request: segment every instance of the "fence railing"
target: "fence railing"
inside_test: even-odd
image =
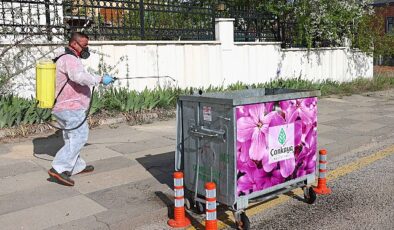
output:
[[[50,41],[54,35],[64,35],[64,28],[60,13],[62,10],[61,0],[17,0],[19,1],[11,0],[0,0],[0,35],[47,35]]]
[[[242,8],[227,4],[224,8],[218,7],[217,1],[171,0],[20,0],[16,1],[8,0],[0,0],[0,35],[24,34],[47,35],[49,39],[54,35],[66,35],[73,31],[84,31],[93,40],[215,40],[215,18],[222,17],[228,17],[235,18],[234,28],[236,41],[253,41],[257,40],[274,41],[280,40],[279,31],[272,16],[259,12],[252,8]]]

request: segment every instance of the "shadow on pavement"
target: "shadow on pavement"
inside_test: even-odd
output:
[[[162,184],[166,184],[169,188],[173,189],[173,179],[172,175],[174,171],[175,166],[174,161],[175,163],[175,155],[174,150],[170,152],[154,155],[147,155],[143,157],[136,159],[146,170],[150,172],[153,177]],[[173,214],[174,210],[174,205],[173,196],[170,197],[166,194],[160,191],[156,191],[155,194],[167,207],[167,215],[169,219],[174,218]],[[198,220],[188,213],[186,213],[192,224],[196,229],[204,229],[204,227]]]
[[[170,152],[153,155],[147,155],[143,157],[136,159],[146,170],[150,172],[153,177],[162,184],[166,184],[169,188],[173,189],[173,180],[172,175],[175,169],[175,155],[174,150]],[[167,214],[169,219],[173,218],[174,205],[173,196],[170,197],[166,194],[160,191],[156,191],[155,194],[167,207],[168,211]],[[204,224],[203,226],[202,222],[205,216],[201,214],[196,214],[189,210],[186,214],[191,221],[192,225],[195,229],[205,229]],[[218,208],[218,214],[220,220],[228,225],[228,226],[235,227],[234,223],[225,211],[228,210],[227,207]]]
[[[168,208],[168,212],[167,215],[168,219],[173,219],[174,217],[174,204],[173,197],[167,197],[169,196],[160,191],[156,191],[155,194],[167,207]],[[191,222],[191,224],[194,228],[202,230],[206,228],[199,222],[198,218],[193,217],[195,216],[189,212],[187,212],[185,213],[187,217]]]
[[[307,203],[306,199],[302,196],[297,195],[297,194],[292,191],[290,191],[288,192],[283,194],[289,196],[289,197],[297,200],[303,202]]]
[[[138,162],[158,181],[162,184],[166,184],[169,188],[173,188],[173,180],[172,175],[174,171],[175,165],[174,166],[175,156],[174,151],[153,155],[145,155],[144,157],[138,158],[135,160]]]
[[[49,160],[48,157],[54,157],[58,151],[59,150],[64,146],[63,135],[62,137],[62,132],[63,131],[59,130],[53,134],[47,137],[42,137],[33,139],[32,144],[33,142],[33,155],[38,158],[46,160]]]

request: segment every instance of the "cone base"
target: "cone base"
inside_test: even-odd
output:
[[[217,224],[217,220],[213,221],[211,220],[209,221],[205,221],[205,229],[208,230],[216,230],[218,229]]]
[[[186,217],[185,218],[183,221],[177,221],[173,219],[168,220],[167,224],[171,227],[174,228],[184,228],[190,226],[191,224],[190,220]]]
[[[319,187],[319,186],[316,188],[314,188],[315,193],[322,195],[332,194],[330,193],[332,192],[330,188],[326,187]]]

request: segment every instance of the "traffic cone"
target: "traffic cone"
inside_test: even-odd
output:
[[[174,180],[175,203],[174,212],[174,219],[172,219],[168,220],[167,224],[173,228],[185,228],[191,225],[191,223],[189,219],[185,216],[184,197],[183,176],[183,172],[174,172],[173,176]]]
[[[217,223],[216,204],[216,186],[214,182],[208,182],[205,184],[206,194],[206,214],[205,229],[208,230],[217,230]]]
[[[327,187],[326,182],[326,177],[327,167],[326,169],[327,161],[327,151],[324,149],[323,149],[319,151],[319,171],[318,184],[316,188],[314,188],[314,191],[318,194],[324,195],[329,194],[331,193],[331,189]]]

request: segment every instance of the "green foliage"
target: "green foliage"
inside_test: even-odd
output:
[[[262,83],[249,85],[239,82],[232,84],[227,87],[220,86],[216,87],[212,86],[204,89],[188,88],[189,89],[167,88],[146,89],[140,92],[123,88],[111,88],[107,89],[101,88],[94,92],[92,106],[89,114],[95,114],[105,110],[115,114],[120,112],[125,113],[137,113],[144,112],[156,109],[175,109],[176,101],[180,95],[196,93],[201,89],[204,93],[237,90],[241,90],[249,88],[282,88],[312,90],[320,90],[323,96],[334,94],[349,94],[369,91],[382,90],[394,87],[394,77],[381,76],[377,76],[371,79],[360,78],[351,82],[341,83],[329,80],[318,82],[313,82],[300,79],[279,79],[266,83]],[[10,95],[8,96],[0,96],[0,128],[10,127],[19,125],[39,123],[43,120],[51,120],[51,110],[45,110],[37,109],[35,100],[31,99],[25,99]]]
[[[31,99],[29,100],[17,97],[13,95],[9,95],[7,96],[0,96],[0,128],[11,127],[15,125],[39,123],[41,119],[45,120],[49,120],[51,116],[50,110],[46,110],[36,109],[36,104],[35,100]]]
[[[305,46],[309,48],[327,46],[339,46],[343,45],[346,39],[365,39],[363,43],[359,42],[357,45],[367,46],[369,49],[371,42],[371,36],[367,36],[359,38],[359,26],[363,26],[362,23],[365,17],[372,15],[370,0],[350,0],[346,1],[340,0],[265,0],[258,3],[258,10],[262,12],[272,14],[276,18],[276,22],[271,25],[280,29],[280,40],[283,41],[293,40],[293,45],[301,46]]]
[[[374,15],[366,15],[358,22],[357,27],[356,36],[352,37],[352,42],[353,46],[359,48],[365,52],[373,53],[375,57],[382,56],[394,56],[394,37],[392,34],[388,34],[384,33],[385,29],[385,20],[384,16],[379,14]]]
[[[115,111],[122,112],[137,112],[148,111],[157,108],[167,109],[175,106],[177,97],[184,91],[176,88],[157,88],[152,90],[146,89],[141,92],[127,90],[126,88],[111,88],[107,90],[101,89],[93,95],[94,100],[92,106],[90,113],[91,115],[101,110]]]

